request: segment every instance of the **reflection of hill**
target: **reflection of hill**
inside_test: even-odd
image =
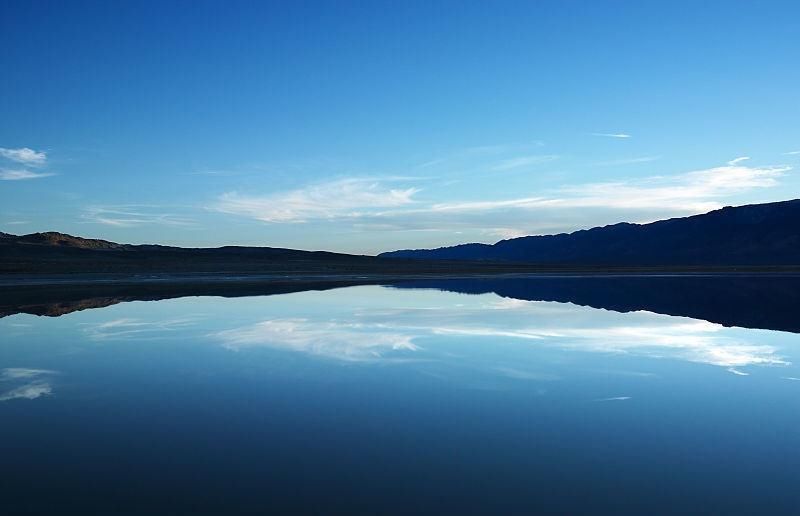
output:
[[[550,301],[575,304],[622,312],[641,310],[705,320],[729,326],[778,330],[800,333],[800,319],[795,315],[800,303],[800,275],[726,275],[607,276],[553,276],[544,275],[508,278],[479,278],[400,280],[365,278],[302,280],[266,280],[238,279],[226,281],[202,281],[103,283],[72,285],[29,285],[0,288],[0,317],[21,313],[50,316],[57,316],[92,308],[100,308],[127,301],[165,299],[190,296],[210,296],[233,297],[270,295],[369,284],[390,284],[398,288],[431,288],[468,294],[495,293],[503,297],[533,301]]]
[[[405,282],[398,286],[405,288],[433,288],[461,293],[476,294],[493,292],[503,297],[525,300],[565,302],[622,312],[641,310],[705,320],[729,326],[778,330],[800,333],[800,318],[796,315],[800,302],[800,276],[796,275],[680,275],[663,276],[597,276],[569,277],[543,276],[512,279],[452,279]]]
[[[209,296],[232,297],[271,295],[313,290],[323,290],[360,284],[365,282],[340,280],[322,281],[261,281],[233,280],[235,281],[206,283],[150,283],[61,285],[29,285],[14,288],[6,287],[0,290],[0,318],[20,313],[54,317],[92,308],[101,308],[124,302],[158,300],[191,296]]]

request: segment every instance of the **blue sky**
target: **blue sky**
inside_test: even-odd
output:
[[[245,244],[371,253],[398,248],[435,246],[571,230],[621,221],[640,222],[707,211],[717,207],[800,197],[799,164],[800,4],[793,2],[275,2],[46,2],[6,1],[0,7],[0,230],[17,234],[51,230],[124,242],[206,246]]]

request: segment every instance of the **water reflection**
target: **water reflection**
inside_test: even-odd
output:
[[[434,513],[529,514],[620,514],[697,513],[793,514],[800,503],[792,473],[800,463],[799,390],[800,335],[788,332],[730,327],[706,320],[637,310],[624,312],[549,300],[525,300],[539,287],[513,281],[477,294],[464,286],[370,286],[237,298],[189,297],[151,302],[125,302],[48,318],[20,313],[0,320],[0,442],[13,444],[4,451],[4,467],[16,473],[0,484],[6,513],[108,514],[109,508],[124,507],[137,514],[236,513],[418,513],[422,507]],[[595,289],[574,285],[571,300]],[[570,292],[569,282],[559,282],[558,293]]]
[[[419,349],[412,341],[414,336],[399,332],[381,331],[382,325],[369,325],[356,322],[333,322],[299,318],[266,320],[248,326],[217,332],[216,337],[223,341],[225,347],[232,350],[238,350],[260,346],[268,346],[347,360],[378,359],[388,351],[415,351]]]
[[[268,319],[213,334],[226,348],[233,349],[261,346],[278,348],[347,360],[380,358],[414,354],[424,350],[426,357],[436,353],[430,342],[434,336],[453,340],[482,339],[495,346],[510,340],[531,341],[530,345],[593,353],[618,354],[687,361],[723,367],[735,374],[747,375],[746,368],[753,366],[786,366],[791,364],[774,345],[759,343],[758,332],[751,335],[708,322],[644,312],[623,314],[568,304],[500,299],[493,296],[463,298],[443,296],[427,305],[399,308],[353,306],[352,312],[344,318],[331,319],[327,313],[300,318]],[[399,306],[420,302],[415,291],[396,291],[391,293],[372,287],[361,287],[364,295],[374,299],[388,296]],[[330,292],[332,303],[341,306],[336,292]],[[442,304],[442,298],[458,301],[452,304]]]
[[[343,281],[331,279],[326,281],[270,281],[240,280],[193,284],[189,282],[128,284],[64,285],[57,287],[27,286],[0,286],[0,318],[22,313],[56,317],[84,310],[102,308],[137,300],[158,300],[192,296],[219,296],[228,297],[277,295],[297,292],[326,290],[360,284],[380,284],[402,289],[433,289],[474,295],[492,293],[509,300],[568,303],[622,312],[645,311],[700,319],[728,326],[779,330],[800,333],[800,318],[795,317],[795,308],[800,305],[800,274],[756,274],[662,275],[597,275],[591,276],[531,275],[508,278],[467,278],[404,280],[377,280]]]
[[[0,375],[0,387],[7,390],[0,392],[0,402],[21,399],[32,400],[52,393],[52,388],[51,384],[47,379],[54,375],[54,371],[38,369],[14,368],[6,368],[1,370]]]

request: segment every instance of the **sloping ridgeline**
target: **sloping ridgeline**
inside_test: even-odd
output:
[[[427,259],[512,261],[554,265],[630,266],[780,266],[800,264],[800,200],[724,208],[700,215],[663,220],[647,224],[622,223],[564,234],[522,237],[500,241],[492,245],[475,243],[425,250],[402,250],[381,254],[385,257]]]

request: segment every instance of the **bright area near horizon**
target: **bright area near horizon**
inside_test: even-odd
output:
[[[640,222],[704,212],[721,206],[800,198],[800,184],[794,170],[800,160],[797,99],[800,5],[795,2],[549,2],[296,2],[129,2],[4,2],[0,8],[3,79],[0,88],[0,231],[18,234],[52,230],[122,242],[204,246],[239,244],[370,253],[565,231],[623,221]]]

